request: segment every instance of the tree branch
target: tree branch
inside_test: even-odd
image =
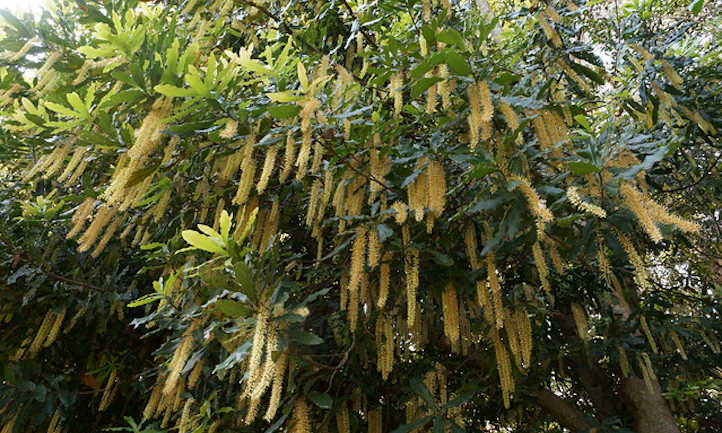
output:
[[[77,286],[83,287],[102,292],[104,289],[100,287],[84,282],[65,277],[45,269],[40,265],[36,263],[29,257],[25,251],[15,249],[13,246],[4,236],[0,235],[0,242],[8,248],[12,254],[29,264],[39,269],[48,277],[54,280]]]
[[[563,427],[568,429],[573,432],[579,432],[587,430],[591,427],[585,420],[584,414],[576,408],[563,399],[547,389],[541,389],[537,397],[537,403]]]

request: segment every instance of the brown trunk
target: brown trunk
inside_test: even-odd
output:
[[[540,407],[553,417],[561,426],[573,432],[579,432],[587,430],[591,427],[586,421],[582,412],[563,399],[547,389],[541,389],[537,397],[537,401]]]
[[[640,433],[680,433],[674,417],[661,394],[660,387],[656,380],[653,380],[654,389],[650,390],[643,380],[633,376],[629,376],[621,381],[621,391],[628,410],[634,419],[635,425],[635,430]]]

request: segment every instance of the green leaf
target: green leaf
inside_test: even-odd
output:
[[[422,94],[428,89],[439,81],[443,81],[443,78],[437,77],[425,77],[427,78],[422,78],[415,82],[412,86],[411,91],[411,96],[413,100],[418,97]]]
[[[316,345],[321,344],[325,341],[315,334],[304,330],[297,329],[289,330],[289,336],[295,341],[301,344],[308,345]]]
[[[189,72],[186,76],[185,77],[186,82],[198,95],[206,97],[211,97],[210,89],[208,89],[202,81],[199,75],[197,75],[197,70],[195,74],[190,71],[195,71],[191,64],[189,68]]]
[[[326,393],[313,392],[309,393],[309,397],[319,408],[326,409],[330,409],[333,404],[333,399]]]
[[[434,404],[433,397],[430,392],[426,386],[422,381],[415,377],[410,379],[410,383],[411,389],[419,395],[424,401],[429,408],[433,408],[435,406]]]
[[[295,116],[300,112],[301,108],[300,106],[293,104],[285,104],[281,105],[276,105],[267,107],[268,112],[276,119],[286,119],[291,118]]]
[[[244,317],[248,315],[251,311],[246,305],[240,302],[226,299],[220,299],[215,302],[215,308],[219,311],[225,315],[229,317],[234,318]]]
[[[581,114],[577,114],[579,115],[574,116],[574,118],[587,132],[591,133],[593,132],[591,128],[591,126],[585,116]]]
[[[127,307],[132,308],[142,306],[155,301],[163,298],[163,295],[156,293],[152,293],[143,296],[127,304]]]
[[[544,105],[543,103],[535,99],[524,97],[505,96],[500,99],[512,106],[527,109],[538,109],[543,107]]]
[[[225,255],[227,254],[226,250],[221,246],[210,238],[201,234],[193,230],[183,230],[182,235],[183,239],[188,243],[195,248],[214,253]]]
[[[411,79],[417,79],[421,77],[436,66],[444,62],[443,52],[438,52],[429,56],[419,63],[416,67],[411,73]]]
[[[219,223],[220,223],[221,236],[224,241],[228,241],[231,227],[231,222],[232,216],[227,213],[226,209],[222,210]]]
[[[448,28],[443,30],[436,35],[436,39],[449,45],[455,45],[458,49],[463,50],[465,49],[464,38],[457,30],[452,28]]]
[[[450,69],[454,74],[459,75],[468,76],[472,75],[472,70],[467,61],[464,57],[457,52],[453,50],[445,50],[445,61],[448,65]]]
[[[479,179],[495,171],[497,167],[492,164],[487,163],[483,163],[476,166],[469,172],[469,176],[475,179]]]
[[[569,162],[568,164],[570,171],[576,175],[584,175],[592,173],[600,172],[600,167],[590,163],[582,161],[578,161],[576,162]]]
[[[80,113],[78,113],[62,105],[53,102],[45,101],[44,105],[51,110],[65,116],[74,117],[81,117]]]
[[[104,98],[100,104],[101,107],[106,108],[112,107],[124,103],[133,103],[137,101],[145,95],[144,92],[138,89],[127,89],[119,92],[111,96],[106,99]]]
[[[689,9],[694,15],[698,15],[702,8],[704,4],[704,0],[693,0],[689,5]]]
[[[387,239],[393,235],[394,231],[388,226],[384,224],[378,224],[376,228],[378,232],[379,236],[379,242],[383,242]]]
[[[195,90],[181,88],[171,85],[165,84],[155,85],[154,90],[157,92],[166,96],[173,97],[180,97],[197,96],[198,94]]]

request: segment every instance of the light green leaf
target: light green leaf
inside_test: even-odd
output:
[[[145,295],[127,304],[127,307],[132,308],[137,307],[162,299],[163,295],[156,293]]]
[[[448,65],[451,71],[455,74],[459,75],[468,76],[472,75],[472,70],[467,61],[464,57],[457,52],[453,50],[445,50],[445,61]]]
[[[223,255],[227,255],[226,250],[215,242],[210,238],[199,233],[193,230],[183,230],[182,235],[183,239],[192,246],[198,249],[206,251]]]
[[[161,84],[154,87],[155,91],[169,97],[179,97],[198,96],[197,92],[191,89],[185,89],[177,87],[172,85],[165,84]]]
[[[304,99],[304,97],[291,94],[293,93],[289,89],[288,91],[278,92],[266,93],[267,97],[276,102],[286,103],[291,102],[295,102]]]
[[[231,226],[231,222],[232,216],[228,214],[227,210],[222,210],[220,217],[220,222],[221,236],[224,241],[228,241]]]
[[[62,105],[53,102],[45,101],[44,104],[46,107],[53,111],[66,116],[75,117],[82,117],[80,114]]]

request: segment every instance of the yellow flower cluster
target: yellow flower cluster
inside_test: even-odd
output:
[[[388,252],[384,253],[380,267],[379,274],[379,292],[377,302],[377,307],[382,310],[385,306],[389,296],[390,278],[391,270],[390,263],[392,256],[392,252]]]
[[[459,302],[457,296],[456,289],[450,281],[445,287],[442,293],[442,306],[444,333],[449,340],[453,348],[457,348],[459,344],[460,334]]]
[[[578,188],[572,186],[567,189],[567,196],[572,204],[578,209],[583,212],[587,212],[600,218],[606,218],[606,211],[600,207],[596,205],[586,202],[582,200],[578,193]]]
[[[551,40],[555,47],[561,47],[562,45],[561,39],[556,31],[547,20],[547,16],[544,12],[540,12],[537,16],[537,20],[545,35],[549,40]]]
[[[405,250],[405,266],[407,297],[407,327],[412,328],[416,319],[417,311],[417,290],[419,283],[419,252],[415,247],[407,246]]]
[[[528,179],[523,178],[516,176],[514,176],[510,179],[519,182],[518,189],[519,187],[527,200],[529,209],[535,216],[537,220],[537,233],[539,238],[543,238],[544,227],[546,223],[552,222],[553,216],[552,214],[548,209],[545,204],[540,198],[538,194],[532,187]]]
[[[296,402],[295,406],[293,410],[293,416],[295,421],[294,426],[293,433],[311,433],[311,427],[310,410],[305,398],[299,398]]]
[[[356,228],[356,235],[353,242],[351,254],[350,276],[348,286],[349,299],[350,303],[348,307],[349,313],[349,318],[351,329],[355,330],[358,317],[358,308],[359,292],[362,280],[366,276],[365,263],[368,234],[367,226],[361,225]]]
[[[416,168],[422,172],[409,184],[407,191],[408,195],[409,208],[413,211],[414,219],[419,222],[423,220],[425,209],[429,209],[429,217],[431,221],[441,215],[445,205],[446,183],[443,166],[440,162],[430,160],[425,157],[417,161]]]
[[[520,308],[514,311],[508,309],[504,309],[505,320],[504,324],[506,331],[507,337],[512,354],[519,369],[525,368],[530,365],[533,341],[531,323],[527,312],[524,308]]]
[[[467,118],[467,122],[470,130],[469,137],[471,151],[475,150],[480,138],[486,140],[491,137],[491,122],[494,110],[490,89],[485,81],[482,81],[468,86],[468,94],[470,106],[470,112]],[[479,129],[482,129],[482,137],[479,136]]]
[[[635,269],[635,281],[642,289],[646,289],[648,287],[647,276],[647,272],[643,261],[627,236],[617,230],[616,234],[619,241]]]
[[[549,272],[545,258],[539,242],[535,242],[532,248],[533,256],[537,270],[541,285],[547,294],[551,295],[551,287],[548,278]]]
[[[504,407],[508,409],[510,406],[510,402],[514,392],[515,385],[512,373],[512,369],[509,355],[505,346],[501,340],[498,330],[492,326],[491,331],[491,338],[494,344],[494,347],[498,371],[502,393]]]
[[[670,330],[669,335],[683,360],[688,360],[684,347],[681,340],[679,336],[674,330]]]
[[[376,340],[377,364],[377,370],[381,373],[383,380],[387,380],[388,376],[393,369],[394,357],[394,334],[392,326],[392,320],[381,313],[377,318],[375,334]]]
[[[589,342],[591,335],[590,337],[588,322],[587,324],[586,314],[583,307],[579,304],[575,302],[571,304],[572,315],[574,319],[578,335],[581,340],[585,342]]]
[[[654,338],[649,327],[645,316],[641,315],[640,318],[640,325],[653,351],[656,355],[658,353],[658,349]]]
[[[349,415],[348,408],[345,402],[342,402],[336,412],[336,417],[337,429],[338,433],[350,433],[350,420]]]

